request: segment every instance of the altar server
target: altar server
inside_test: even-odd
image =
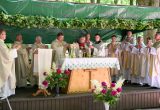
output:
[[[154,87],[160,88],[160,33],[158,33],[155,35],[155,39],[156,41],[153,46],[155,49],[156,47],[157,54],[154,60],[153,68],[152,81],[151,86]]]
[[[11,95],[15,94],[16,83],[15,72],[15,64],[14,60],[17,56],[17,51],[20,47],[20,45],[12,47],[14,48],[12,49],[8,49],[4,42],[6,38],[6,34],[5,30],[0,29],[0,70],[1,68],[0,73],[0,98],[3,99],[4,99]]]
[[[64,57],[65,59],[65,55],[67,48],[70,46],[64,41],[64,37],[63,32],[62,34],[61,32],[57,34],[57,36],[56,40],[53,41],[51,45],[51,47],[53,50],[53,57],[52,55],[53,62],[55,62],[57,66],[60,66],[61,65],[61,61]]]
[[[18,45],[22,47],[17,51],[18,56],[15,61],[16,66],[15,64],[16,78],[17,82],[16,83],[17,87],[26,87],[27,85],[27,79],[30,72],[30,68],[29,61],[28,53],[26,49],[26,47],[23,43],[22,36],[21,34],[18,34],[16,38],[16,40],[13,45],[13,47],[18,46]]]
[[[113,57],[118,58],[118,53],[119,49],[118,51],[119,46],[117,42],[116,41],[116,35],[114,35],[110,38],[112,38],[112,40],[110,44],[109,43],[107,47],[108,49],[108,57]],[[118,77],[118,70],[116,69],[111,69],[111,71],[112,81],[116,81],[116,80]]]

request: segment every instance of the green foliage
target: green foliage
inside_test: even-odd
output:
[[[154,20],[148,20],[144,21],[129,19],[106,19],[102,18],[88,19],[77,19],[79,18],[67,19],[63,20],[57,19],[53,17],[34,16],[27,16],[19,14],[13,15],[9,15],[2,13],[0,15],[0,20],[1,24],[4,24],[10,26],[14,26],[22,28],[62,28],[79,29],[90,29],[94,28],[103,29],[119,29],[124,30],[122,29],[133,30],[144,30],[158,28],[160,27],[160,19]]]

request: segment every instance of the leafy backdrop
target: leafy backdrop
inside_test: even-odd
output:
[[[103,29],[119,29],[124,30],[122,29],[131,30],[144,30],[158,28],[160,27],[160,19],[150,20],[143,21],[139,20],[131,19],[121,19],[117,18],[111,19],[104,19],[100,18],[92,19],[81,19],[77,18],[71,19],[59,19],[52,17],[34,16],[27,16],[19,14],[14,15],[10,15],[2,13],[0,13],[0,23],[6,25],[10,26],[14,26],[22,28],[60,28],[79,29],[90,29],[94,28]]]

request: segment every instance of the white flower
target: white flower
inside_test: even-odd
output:
[[[114,86],[113,90],[117,90],[117,88],[121,88],[123,84],[123,82],[126,80],[124,78],[120,77],[118,81],[116,83],[115,88]]]
[[[95,87],[94,92],[95,94],[99,94],[102,90],[103,88],[100,82],[96,80],[91,80],[92,85]]]

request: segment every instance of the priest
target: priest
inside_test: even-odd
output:
[[[110,38],[112,38],[112,40],[110,44],[109,43],[107,47],[108,49],[108,57],[111,57],[118,58],[118,50],[119,52],[118,48],[119,46],[116,41],[116,35],[114,35]],[[111,69],[111,71],[112,81],[116,81],[118,77],[118,70],[116,69]]]
[[[137,45],[136,46],[132,48],[132,55],[133,53],[132,58],[131,64],[132,62],[131,67],[131,83],[135,83],[138,84],[143,85],[141,79],[142,65],[142,59],[144,54],[143,53],[143,47],[144,49],[143,43],[143,39],[140,35],[137,39]]]
[[[0,75],[0,98],[3,99],[4,99],[10,96],[11,95],[15,94],[16,83],[15,72],[15,64],[14,60],[17,56],[17,50],[22,46],[18,45],[13,47],[13,49],[8,49],[4,42],[6,38],[6,31],[2,29],[0,29],[0,70],[1,68]]]
[[[154,60],[156,56],[156,50],[153,46],[152,48],[152,40],[149,36],[147,39],[147,45],[144,49],[143,47],[143,55],[144,53],[142,60],[142,66],[143,64],[142,68],[141,77],[141,82],[144,84],[151,85],[152,80],[153,66]]]
[[[105,57],[106,55],[105,48],[105,44],[102,40],[100,35],[98,34],[96,34],[95,37],[95,41],[93,45],[94,46],[90,46],[91,49],[94,48],[93,56],[98,57]]]
[[[56,40],[54,40],[51,44],[51,48],[53,49],[52,62],[55,62],[58,67],[61,66],[61,61],[64,57],[65,59],[65,55],[67,48],[68,50],[69,45],[64,41],[64,37],[63,32],[62,34],[61,32],[57,34],[57,36]]]
[[[154,43],[153,47],[156,48],[157,54],[154,60],[153,69],[152,81],[151,86],[154,87],[160,88],[160,33],[156,33],[155,38],[156,42]]]
[[[22,47],[17,51],[18,56],[15,60],[15,66],[16,78],[17,82],[16,83],[17,87],[25,87],[27,86],[27,82],[28,76],[30,72],[29,58],[28,53],[26,49],[26,47],[23,43],[22,36],[21,34],[18,34],[16,38],[16,40],[13,45],[13,47],[18,46],[18,45]]]
[[[42,43],[42,39],[41,36],[37,36],[35,39],[35,43],[33,44],[31,53],[32,57],[32,65],[31,63],[32,67],[31,73],[30,76],[30,82],[32,86],[37,85],[38,81],[37,83],[38,69],[38,48],[47,48],[45,44]]]

